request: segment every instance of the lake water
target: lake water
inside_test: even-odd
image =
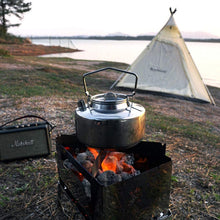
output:
[[[36,44],[49,45],[55,45],[79,49],[84,51],[80,52],[45,55],[51,57],[67,57],[75,59],[97,60],[101,60],[121,62],[131,64],[150,42],[151,41],[137,41],[133,40],[131,41],[103,40],[90,40],[72,39],[74,40],[66,39],[32,39],[32,42]],[[220,87],[220,43],[213,43],[191,42],[186,42],[186,44],[205,84]]]

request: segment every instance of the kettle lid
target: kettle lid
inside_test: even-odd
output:
[[[104,113],[110,113],[119,112],[125,110],[129,105],[127,95],[114,93],[112,92],[107,92],[109,93],[99,94],[91,97],[91,107],[96,111]]]

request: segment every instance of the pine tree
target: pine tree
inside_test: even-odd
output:
[[[13,16],[12,15],[20,19],[20,21],[23,17],[22,14],[31,10],[31,2],[25,3],[24,0],[0,0],[0,36],[5,36],[7,33],[9,27],[18,26],[21,24],[19,23],[11,24],[9,20],[9,17]]]

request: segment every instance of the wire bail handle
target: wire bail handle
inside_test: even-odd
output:
[[[136,90],[138,81],[138,77],[137,77],[136,73],[131,72],[123,70],[116,68],[111,67],[107,67],[105,68],[99,69],[95,71],[85,73],[84,75],[83,73],[83,81],[84,89],[85,93],[88,98],[89,101],[91,98],[91,96],[88,90],[87,91],[87,86],[85,78],[89,75],[100,72],[107,70],[112,70],[128,74],[133,75],[135,77],[135,81],[134,90],[133,89],[132,94],[126,96],[131,97],[132,97],[136,94]]]

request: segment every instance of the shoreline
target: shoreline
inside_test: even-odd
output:
[[[0,49],[2,49],[9,52],[10,55],[15,56],[36,56],[53,54],[62,53],[66,53],[77,52],[81,51],[81,50],[58,46],[52,46],[38,45],[30,43],[26,43],[28,44],[0,44]]]
[[[127,40],[131,40],[146,41],[150,41],[157,35],[142,35],[144,36],[139,36],[135,37],[131,36],[52,36],[50,37],[46,36],[32,37],[29,39],[71,39],[90,40],[122,40],[120,41]],[[185,40],[183,41],[192,42],[216,43],[220,43],[220,38],[206,38],[202,39],[198,38],[182,38]]]

